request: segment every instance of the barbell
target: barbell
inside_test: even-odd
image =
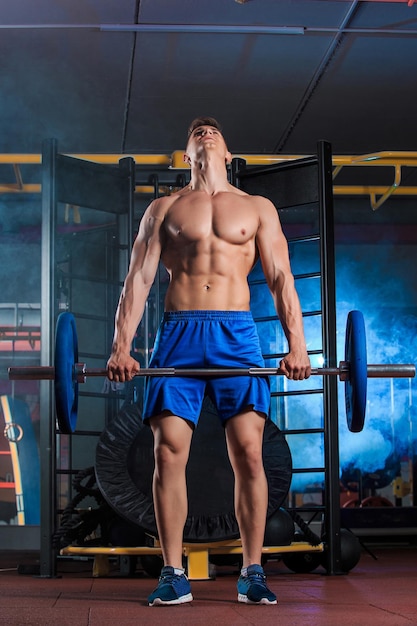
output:
[[[88,369],[85,364],[78,362],[78,344],[76,326],[74,316],[69,311],[59,314],[56,327],[54,366],[9,367],[9,380],[55,380],[55,402],[58,427],[61,433],[70,434],[75,431],[77,418],[79,384],[86,382],[87,377],[107,377],[107,369]],[[345,339],[345,360],[340,362],[338,367],[312,368],[311,375],[338,376],[345,384],[345,400],[347,424],[350,431],[359,432],[363,429],[366,410],[367,378],[415,378],[416,369],[414,364],[390,364],[368,365],[364,317],[360,311],[349,311],[347,319]],[[207,369],[183,368],[140,368],[138,376],[216,377],[243,376],[272,376],[285,374],[280,368],[211,368]]]

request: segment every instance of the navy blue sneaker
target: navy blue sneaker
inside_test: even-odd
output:
[[[162,569],[158,585],[156,588],[148,598],[148,604],[149,606],[182,604],[193,600],[190,584],[185,574],[176,574],[174,568],[170,566],[165,566]]]
[[[277,604],[277,599],[275,594],[269,590],[266,584],[266,577],[263,568],[259,565],[254,564],[247,567],[247,576],[240,575],[237,585],[238,595],[238,602],[250,604]]]

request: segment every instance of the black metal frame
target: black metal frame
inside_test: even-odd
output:
[[[56,206],[58,202],[95,207],[99,198],[101,210],[115,212],[121,221],[122,245],[130,249],[133,239],[133,225],[135,170],[133,159],[122,159],[118,169],[78,160],[58,154],[56,140],[47,140],[43,147],[42,208],[42,266],[41,365],[49,365],[53,360],[55,319],[56,315],[54,299],[55,272],[54,253],[56,222]],[[322,291],[322,341],[325,366],[336,366],[336,311],[333,204],[331,146],[326,142],[319,142],[317,155],[306,159],[274,165],[248,168],[242,159],[234,159],[230,172],[231,182],[239,187],[245,178],[255,178],[278,171],[291,171],[302,166],[308,174],[305,185],[297,189],[297,205],[306,202],[319,202],[319,231]],[[53,387],[46,381],[41,381],[41,433],[40,437],[41,457],[41,547],[40,574],[46,578],[56,575],[56,556],[52,547],[52,539],[56,522],[56,432],[54,416]],[[325,530],[327,541],[328,574],[340,574],[340,526],[337,379],[330,376],[323,379],[324,408],[325,482]],[[123,278],[128,268],[122,265],[119,270],[119,280]],[[79,185],[80,172],[84,185]],[[103,204],[103,195],[109,200]],[[74,185],[73,175],[78,179]],[[102,187],[108,185],[104,194]],[[97,194],[97,185],[102,188]]]
[[[269,197],[276,205],[287,208],[288,204],[282,202],[285,193],[279,189],[267,189],[266,180],[271,174],[285,172],[291,176],[300,167],[305,175],[303,179],[304,185],[297,185],[290,179],[292,194],[291,207],[317,202],[319,210],[319,238],[322,288],[321,292],[322,342],[324,367],[337,367],[335,258],[334,223],[332,183],[332,163],[331,144],[323,141],[317,145],[317,156],[265,166],[247,167],[244,159],[234,159],[231,168],[231,183],[244,190],[249,180],[251,192],[257,187],[256,192]],[[323,430],[325,465],[324,520],[327,550],[327,573],[333,575],[341,573],[340,514],[339,457],[338,420],[338,390],[336,377],[323,376],[324,426]],[[256,185],[261,181],[260,188]]]
[[[41,267],[42,276],[41,293],[41,365],[49,366],[54,360],[54,344],[55,326],[57,314],[55,296],[56,277],[54,252],[55,248],[56,218],[57,206],[59,202],[98,209],[117,215],[120,241],[116,245],[126,250],[125,263],[118,257],[117,281],[126,274],[133,237],[135,166],[133,159],[128,157],[120,160],[118,167],[89,162],[57,153],[57,140],[45,140],[42,147],[42,244]],[[40,392],[40,445],[41,485],[40,504],[41,508],[40,525],[40,577],[54,577],[56,573],[56,556],[53,546],[53,535],[56,529],[57,515],[57,434],[56,430],[53,386],[47,381],[41,381]]]

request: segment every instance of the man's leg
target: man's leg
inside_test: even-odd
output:
[[[226,422],[226,437],[229,457],[235,476],[235,511],[240,530],[243,552],[243,566],[246,567],[254,563],[260,563],[264,538],[268,500],[268,491],[267,482],[263,465],[262,452],[263,433],[266,419],[253,411],[248,411],[233,417]]]
[[[182,544],[184,527],[186,520],[188,508],[186,481],[186,469],[193,431],[189,423],[183,419],[170,414],[150,418],[150,424],[154,437],[154,448],[155,468],[153,480],[153,497],[158,533],[163,555],[164,564],[178,568],[182,568]]]
[[[154,446],[155,468],[153,482],[153,497],[159,540],[161,545],[164,564],[157,587],[148,598],[149,606],[181,604],[192,600],[191,588],[182,568],[182,550],[183,532],[188,508],[185,470],[188,459],[193,430],[189,423],[182,419],[171,414],[167,413],[150,419],[150,423],[154,436]]]
[[[266,420],[259,413],[248,411],[237,415],[226,422],[226,437],[229,455],[235,476],[235,511],[239,526],[242,543],[243,559],[243,567],[237,585],[239,602],[254,604],[277,604],[276,595],[267,587],[265,574],[261,565],[262,549],[264,538],[268,500],[268,486],[263,466],[262,451],[263,433]]]

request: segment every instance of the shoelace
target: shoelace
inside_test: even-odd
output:
[[[169,574],[167,573],[160,577],[160,582],[164,582],[171,583],[175,581],[175,580],[179,580],[181,577],[181,575],[175,574]]]
[[[259,581],[265,584],[266,582],[266,575],[259,573],[256,572],[249,575],[248,574],[248,579],[252,582],[259,582]]]

